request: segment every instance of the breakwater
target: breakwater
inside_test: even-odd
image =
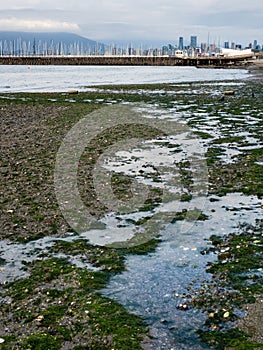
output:
[[[114,66],[114,65],[121,66],[185,66],[225,68],[246,65],[251,60],[252,56],[250,55],[243,56],[221,57],[179,57],[157,56],[0,56],[0,65],[91,65]]]

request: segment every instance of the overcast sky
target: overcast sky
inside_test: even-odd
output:
[[[0,7],[0,30],[27,31],[56,31],[73,32],[95,40],[114,43],[118,41],[139,43],[146,41],[150,43],[178,43],[178,37],[183,36],[187,45],[190,35],[197,35],[199,44],[202,41],[207,42],[209,36],[210,42],[221,43],[225,41],[232,41],[245,45],[256,39],[262,46],[263,42],[263,0],[150,0],[10,0],[6,1],[1,0]]]

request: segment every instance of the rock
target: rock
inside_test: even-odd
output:
[[[37,326],[41,326],[41,322],[43,321],[44,317],[43,315],[40,315],[34,320]]]
[[[162,319],[161,322],[161,323],[166,324],[168,321],[166,319]]]
[[[224,90],[224,95],[233,95],[236,93],[234,91],[230,90],[226,90],[225,92]]]
[[[78,94],[79,93],[78,90],[68,90],[68,94]]]
[[[230,253],[226,252],[223,252],[225,253],[222,253],[218,255],[218,259],[221,261],[226,260],[230,257]]]
[[[4,343],[6,341],[2,338],[0,338],[0,344]]]

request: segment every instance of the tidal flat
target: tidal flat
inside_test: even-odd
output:
[[[190,284],[178,297],[178,309],[186,318],[189,309],[198,308],[205,316],[204,324],[197,329],[201,347],[211,349],[259,349],[263,347],[259,329],[261,325],[252,322],[257,310],[262,310],[262,204],[263,191],[262,176],[263,84],[261,79],[237,81],[144,85],[97,86],[80,93],[12,93],[0,95],[1,143],[1,215],[0,268],[1,277],[0,296],[0,349],[170,349],[164,345],[155,345],[154,336],[142,314],[129,312],[121,303],[101,293],[114,278],[127,270],[126,262],[129,256],[153,254],[167,238],[164,232],[169,221],[171,232],[182,222],[201,222],[207,247],[192,247],[200,257],[213,255],[213,259],[203,268],[204,280],[196,289]],[[94,228],[94,236],[105,229],[134,231],[142,238],[144,228],[147,232],[145,240],[129,240],[134,244],[93,244],[90,236],[75,231],[63,214],[55,193],[54,176],[57,155],[62,142],[73,127],[84,117],[100,116],[100,110],[112,106],[127,106],[143,119],[168,120],[182,126],[183,138],[177,130],[176,137],[164,135],[162,130],[128,128],[129,114],[124,127],[118,125],[92,139],[81,156],[78,167],[78,189],[87,209],[99,226]],[[101,200],[94,182],[94,166],[110,146],[135,136],[144,140],[143,148],[136,148],[101,159],[105,167],[111,174],[111,192],[122,204],[133,197],[132,183],[136,182],[149,188],[144,204],[130,212],[114,212]],[[226,200],[232,196],[243,198],[243,204],[225,204],[223,215],[233,212],[236,228],[221,232],[220,223],[211,230],[209,223],[221,200]],[[191,161],[196,154],[190,144],[201,146],[197,154],[203,171],[198,173],[192,166]],[[208,212],[204,206],[198,207],[198,198],[211,204]],[[181,345],[175,341],[171,347],[182,350]],[[176,206],[176,211],[168,209],[170,203]],[[172,168],[176,168],[176,175],[171,178]],[[159,161],[153,165],[152,155]],[[196,186],[201,180],[205,182],[202,186]],[[225,95],[230,89],[234,95]],[[169,322],[162,318],[163,325]],[[247,215],[239,216],[245,210]],[[144,153],[144,163],[140,163]],[[250,305],[259,305],[253,309]]]

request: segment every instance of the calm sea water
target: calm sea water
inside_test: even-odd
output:
[[[194,67],[140,67],[134,66],[130,67],[112,66],[110,67],[102,66],[11,66],[0,66],[0,92],[59,92],[66,91],[70,89],[77,89],[84,92],[87,87],[94,85],[111,84],[132,84],[155,83],[171,83],[197,81],[211,81],[228,80],[245,79],[249,77],[248,71],[239,69],[198,69]]]

